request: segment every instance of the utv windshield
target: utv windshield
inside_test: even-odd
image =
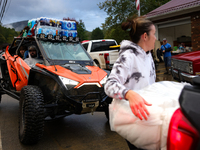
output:
[[[86,53],[86,52],[79,43],[73,43],[61,42],[57,42],[45,41],[41,40],[40,42],[43,47],[48,58],[52,60],[71,60],[78,61],[82,60],[89,61],[91,60],[89,56]]]

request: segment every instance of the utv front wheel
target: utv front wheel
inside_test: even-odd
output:
[[[19,118],[19,138],[21,143],[26,144],[36,144],[41,138],[43,134],[44,130],[44,103],[43,94],[40,88],[36,86],[29,85],[22,88],[21,93],[19,105],[20,105]]]

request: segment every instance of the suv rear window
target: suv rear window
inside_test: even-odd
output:
[[[113,50],[113,48],[109,48],[109,46],[113,46],[116,45],[115,41],[101,41],[99,42],[93,42],[92,45],[91,52],[103,51],[107,50],[105,51],[109,50]]]

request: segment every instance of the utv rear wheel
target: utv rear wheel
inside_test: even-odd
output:
[[[36,144],[41,138],[43,134],[44,130],[44,103],[43,94],[40,88],[36,86],[29,85],[22,88],[21,93],[19,105],[20,105],[19,116],[19,138],[21,143],[26,144]]]

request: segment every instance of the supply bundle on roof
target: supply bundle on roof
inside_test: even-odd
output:
[[[24,32],[23,37],[29,36],[27,37],[36,36],[40,36],[41,34],[45,36],[51,35],[52,37],[56,37],[54,36],[59,35],[61,37],[65,36],[66,37],[77,37],[77,30],[76,23],[75,21],[65,20],[51,19],[53,18],[39,17],[41,18],[33,19],[29,20],[28,23],[28,27],[30,28],[28,32]]]

